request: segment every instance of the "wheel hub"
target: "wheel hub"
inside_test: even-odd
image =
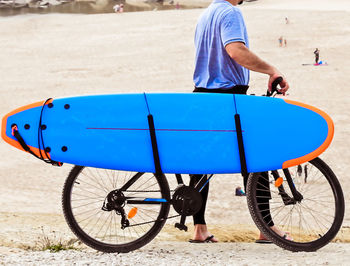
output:
[[[106,211],[110,211],[115,210],[120,213],[120,209],[124,207],[126,199],[123,193],[119,190],[112,190],[107,196],[104,202],[102,209]]]

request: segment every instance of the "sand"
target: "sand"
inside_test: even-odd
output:
[[[194,54],[193,35],[196,21],[202,9],[114,14],[90,15],[28,15],[0,18],[0,87],[1,97],[0,112],[1,116],[20,106],[45,99],[79,95],[137,92],[191,92],[193,87],[192,79]],[[311,264],[347,264],[350,257],[350,244],[332,243],[314,253],[291,253],[272,245],[263,246],[252,243],[258,232],[250,218],[244,197],[234,197],[234,188],[242,183],[240,175],[217,175],[212,182],[207,211],[207,222],[211,231],[223,242],[217,245],[191,245],[186,242],[191,236],[191,218],[187,222],[190,227],[190,232],[184,233],[173,229],[174,220],[170,220],[155,241],[140,250],[124,255],[104,255],[87,248],[82,251],[67,251],[56,254],[44,252],[23,251],[40,246],[43,236],[67,240],[74,238],[63,218],[61,207],[61,190],[71,165],[65,165],[61,168],[51,167],[19,151],[0,141],[0,185],[0,263],[11,264],[40,264],[102,263],[123,265],[132,264],[153,264],[167,265],[222,264],[238,265],[247,264],[286,264],[290,265]],[[286,75],[291,87],[288,98],[314,105],[325,111],[333,118],[335,125],[335,136],[329,149],[321,156],[332,168],[342,184],[346,201],[350,199],[350,153],[349,148],[350,118],[348,92],[350,81],[349,53],[350,31],[349,5],[346,0],[318,1],[265,0],[248,3],[242,7],[249,33],[252,50],[264,59],[279,68]],[[263,74],[251,73],[250,93],[262,94],[266,91],[267,79]],[[337,238],[339,242],[349,241],[350,209],[347,205],[343,227]],[[313,51],[317,46],[321,51],[321,60],[327,61],[328,67],[301,66],[304,63],[314,63]],[[278,48],[278,39],[281,35],[287,39],[287,47]],[[285,25],[285,16],[291,21]]]

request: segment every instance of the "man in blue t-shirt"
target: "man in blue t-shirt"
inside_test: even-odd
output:
[[[239,85],[247,86],[249,82],[249,70],[250,70],[270,75],[268,86],[270,90],[272,82],[278,77],[283,75],[278,70],[261,59],[249,50],[249,42],[245,23],[241,11],[235,6],[244,1],[234,0],[214,0],[212,3],[200,17],[196,28],[195,37],[195,49],[196,47],[194,79],[195,87],[209,89],[231,89],[235,86]],[[285,78],[280,85],[282,94],[288,90],[289,86]]]
[[[248,49],[249,45],[248,35],[241,11],[226,0],[219,0],[212,3],[199,19],[196,29],[195,36],[195,46],[196,50],[195,61],[194,81],[196,87],[212,89],[226,89],[234,87],[236,85],[248,85],[249,79],[249,70],[231,58],[226,47],[233,43],[241,45]]]
[[[269,75],[268,88],[270,91],[273,80],[283,75],[275,68],[261,59],[249,50],[249,41],[246,26],[241,12],[237,5],[244,2],[241,0],[214,0],[200,17],[196,28],[195,37],[195,46],[196,50],[195,61],[195,69],[193,78],[195,86],[194,92],[211,92],[241,94],[246,94],[248,87],[250,70],[262,73]],[[208,184],[201,192],[203,203],[201,210],[193,216],[195,225],[194,230],[194,236],[192,242],[217,242],[214,236],[209,233],[206,226],[204,215],[209,186]],[[280,92],[285,94],[289,87],[285,77],[280,84]],[[196,184],[204,175],[191,175],[190,185]],[[271,223],[270,225],[276,233],[288,238],[288,236],[277,228]],[[264,240],[264,236],[261,234],[259,239]],[[267,202],[262,204],[268,204],[268,199]]]

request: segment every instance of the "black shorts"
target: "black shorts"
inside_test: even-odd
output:
[[[250,86],[244,85],[237,85],[231,88],[223,89],[210,89],[198,87],[195,87],[195,88],[193,92],[199,92],[216,93],[221,93],[238,94],[246,94],[249,87]]]

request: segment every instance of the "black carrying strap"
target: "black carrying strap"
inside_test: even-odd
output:
[[[163,175],[163,172],[161,166],[159,155],[158,145],[157,142],[156,133],[153,116],[150,111],[150,110],[147,99],[146,93],[144,93],[145,102],[147,107],[148,113],[147,119],[148,119],[149,130],[151,141],[153,156],[155,168],[155,173],[160,176],[161,175]]]
[[[62,166],[63,164],[62,162],[58,162],[50,159],[49,155],[46,151],[43,140],[42,127],[42,118],[43,110],[46,104],[52,98],[48,98],[44,103],[41,110],[39,123],[38,134],[38,148],[40,156],[36,155],[30,148],[26,143],[22,136],[20,134],[18,130],[18,128],[16,124],[11,125],[12,133],[12,134],[17,140],[23,149],[31,154],[35,157],[47,163],[49,163],[55,166]],[[42,153],[43,149],[45,156],[46,157],[45,159]]]
[[[236,114],[235,117],[235,121],[237,136],[238,146],[240,159],[241,169],[241,173],[244,178],[246,178],[248,175],[245,153],[243,141],[243,136],[242,131],[240,118],[239,114]]]
[[[147,118],[148,118],[149,129],[151,140],[153,155],[155,167],[155,170],[156,174],[163,174],[161,167],[161,163],[160,163],[158,147],[156,137],[154,122],[153,117],[150,113]]]
[[[240,116],[239,114],[236,114],[234,118],[235,118],[236,131],[237,135],[238,148],[239,152],[241,169],[241,174],[243,178],[244,188],[246,192],[247,190],[247,183],[249,174],[247,169],[245,152],[244,147],[243,137],[241,125]]]
[[[19,134],[17,125],[15,124],[13,124],[11,130],[12,128],[12,134],[17,140],[20,144],[23,149],[28,152],[37,157],[31,150],[27,144],[25,142],[21,135]]]

